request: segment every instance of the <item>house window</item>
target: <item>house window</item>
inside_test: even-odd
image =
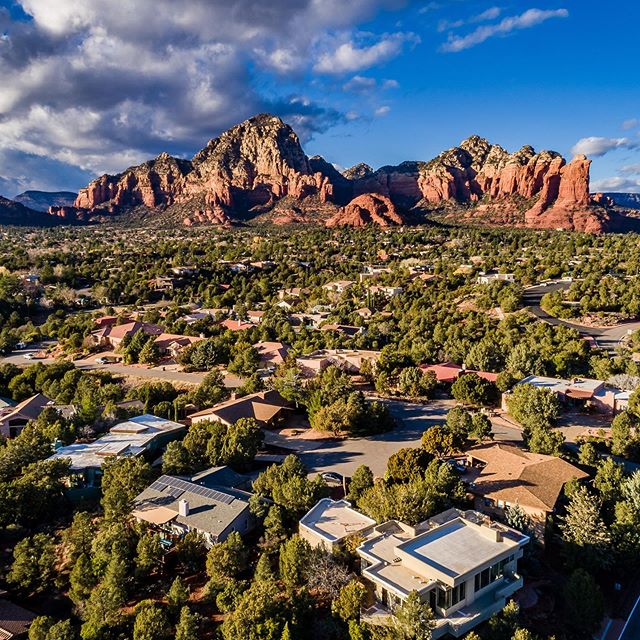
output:
[[[503,577],[505,566],[515,559],[515,555],[511,555],[488,568],[475,575],[474,580],[474,589],[476,592],[484,588]]]
[[[466,594],[466,583],[462,583],[450,589],[444,589],[440,587],[437,588],[437,606],[440,608],[445,610],[457,604],[465,598]]]

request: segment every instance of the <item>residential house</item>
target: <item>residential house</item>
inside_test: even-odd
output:
[[[260,360],[260,369],[271,369],[283,363],[288,355],[289,350],[289,346],[281,342],[262,341],[252,345],[258,353]]]
[[[376,523],[373,519],[353,509],[351,503],[345,500],[335,501],[329,498],[323,498],[301,518],[299,525],[299,535],[314,547],[321,547],[331,553],[338,551],[347,539],[364,535],[372,530]]]
[[[135,498],[132,514],[139,522],[145,522],[160,532],[163,543],[168,546],[183,538],[188,532],[195,531],[202,535],[207,547],[225,540],[233,531],[243,535],[251,531],[256,524],[249,508],[250,494],[239,489],[198,480],[199,475],[188,478],[166,475],[161,476]]]
[[[591,407],[600,413],[608,414],[613,413],[622,406],[626,406],[623,392],[616,388],[605,386],[605,381],[578,377],[569,380],[531,375],[517,383],[514,387],[519,385],[526,384],[542,389],[547,389],[556,395],[564,406],[585,409]],[[502,394],[502,410],[507,410],[507,403],[511,390]],[[619,405],[616,405],[616,396],[618,396]]]
[[[355,311],[357,315],[364,319],[369,319],[374,315],[375,311],[369,307],[363,307]]]
[[[228,318],[218,324],[228,330],[235,331],[243,331],[251,329],[256,326],[252,323],[243,321],[239,319],[232,319]]]
[[[359,375],[363,362],[367,361],[371,363],[375,366],[380,356],[380,352],[378,351],[351,349],[325,349],[321,350],[317,350],[305,356],[297,358],[296,362],[305,376],[312,377],[332,365],[336,366],[348,373],[352,375]]]
[[[259,324],[261,323],[265,313],[265,311],[261,310],[251,310],[246,313],[248,321],[254,324]]]
[[[107,434],[89,443],[75,443],[71,445],[58,447],[49,460],[67,458],[71,461],[71,470],[74,476],[74,487],[100,487],[102,473],[101,468],[104,460],[119,457],[134,457],[161,451],[169,441],[182,437],[186,430],[185,425],[149,414],[143,414],[118,424],[111,428]]]
[[[136,321],[132,321],[124,324],[104,326],[97,331],[92,332],[92,338],[95,344],[111,348],[115,350],[118,348],[126,337],[133,337],[138,331],[142,331],[149,336],[158,336],[163,333],[163,328],[157,325],[149,323]]]
[[[188,277],[196,275],[199,273],[199,269],[194,266],[178,266],[170,268],[173,274],[179,277]]]
[[[466,369],[464,365],[461,366],[449,361],[444,363],[429,365],[421,365],[420,368],[426,372],[430,371],[434,373],[437,381],[442,383],[449,384],[454,382],[462,375],[466,373],[474,373],[487,381],[495,383],[499,374],[494,373],[469,369]]]
[[[167,292],[172,291],[180,284],[181,280],[170,276],[158,276],[151,282],[152,288],[156,291],[163,292]]]
[[[365,333],[365,328],[347,325],[329,323],[321,326],[320,329],[322,331],[331,331],[339,333],[347,337],[352,338]]]
[[[31,624],[36,617],[36,614],[6,599],[7,592],[0,589],[0,640],[26,640],[29,628]]]
[[[323,289],[329,292],[336,293],[340,294],[343,293],[353,286],[356,282],[349,280],[337,280],[339,281],[330,282],[322,286]]]
[[[391,268],[383,266],[377,265],[364,265],[363,270],[359,275],[359,281],[362,283],[365,279],[379,276],[385,273],[391,273]]]
[[[184,349],[202,340],[202,337],[197,337],[163,333],[154,338],[154,342],[158,348],[161,356],[166,356],[175,357]]]
[[[529,537],[518,531],[493,521],[478,512],[451,509],[414,527],[395,521],[386,522],[373,528],[357,551],[360,558],[363,577],[370,582],[375,592],[376,604],[364,613],[363,618],[370,623],[387,622],[389,615],[415,590],[423,601],[429,604],[435,616],[432,638],[436,640],[448,634],[459,638],[504,607],[508,598],[522,587],[523,582],[517,571],[518,560],[522,557],[522,549],[529,541]]]
[[[262,428],[269,428],[273,427],[280,422],[292,404],[286,400],[275,390],[268,390],[255,393],[239,398],[232,397],[231,399],[204,410],[188,416],[192,424],[204,421],[216,421],[229,426],[233,424],[242,418],[253,418]]]
[[[280,300],[293,299],[299,299],[308,295],[309,295],[310,291],[308,289],[299,287],[295,287],[291,288],[285,288],[278,291],[277,295]]]
[[[28,422],[37,418],[47,406],[53,406],[53,401],[39,393],[26,399],[14,406],[8,406],[0,410],[0,435],[9,438],[13,438],[17,436]]]
[[[468,490],[474,497],[474,508],[490,515],[504,518],[506,509],[518,505],[531,520],[535,535],[540,541],[544,541],[544,533],[548,516],[553,513],[566,483],[574,479],[581,480],[588,478],[588,474],[558,457],[531,453],[515,445],[504,443],[488,443],[476,445],[465,452],[469,469],[465,477],[468,484]]]
[[[501,281],[511,283],[515,281],[515,275],[511,273],[484,272],[480,272],[476,280],[476,283],[486,285],[496,281]]]
[[[368,287],[369,294],[374,295],[380,295],[390,299],[399,295],[403,292],[403,287],[399,286],[389,286],[376,285]]]

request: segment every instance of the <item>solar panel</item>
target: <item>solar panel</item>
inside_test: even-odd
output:
[[[230,504],[236,499],[232,496],[227,494],[176,478],[168,476],[162,476],[152,484],[150,488],[167,493],[175,498],[179,497],[185,492],[191,493],[212,499],[223,504]]]

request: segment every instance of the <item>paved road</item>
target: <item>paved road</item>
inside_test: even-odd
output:
[[[619,637],[619,640],[636,640],[640,639],[640,595],[634,607],[629,616],[622,633]]]
[[[188,373],[167,368],[163,371],[161,367],[149,369],[141,367],[119,363],[115,364],[100,364],[95,361],[95,355],[88,359],[75,361],[73,365],[82,370],[105,370],[117,375],[146,379],[164,380],[174,383],[200,384],[205,377],[206,373]],[[51,364],[57,361],[53,358],[28,359],[23,356],[29,353],[36,353],[42,349],[45,349],[53,343],[43,343],[39,345],[31,345],[25,349],[17,350],[0,359],[0,363],[11,363],[21,366],[37,363]],[[232,374],[227,374],[225,378],[225,386],[230,389],[236,388],[242,385],[243,381]]]
[[[577,330],[581,335],[593,338],[599,347],[613,353],[624,337],[633,332],[640,329],[640,322],[628,322],[612,327],[589,327],[551,316],[544,311],[539,305],[541,299],[544,294],[561,289],[566,290],[570,286],[571,282],[558,282],[545,286],[537,286],[526,289],[523,294],[523,303],[528,306],[531,313],[540,319],[552,325],[562,325]]]

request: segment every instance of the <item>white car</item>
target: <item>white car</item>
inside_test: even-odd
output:
[[[26,359],[31,360],[35,358],[35,354],[31,352],[25,354],[22,356]]]
[[[27,345],[26,343],[21,341],[16,344],[16,348],[21,349],[23,349],[27,347]]]

